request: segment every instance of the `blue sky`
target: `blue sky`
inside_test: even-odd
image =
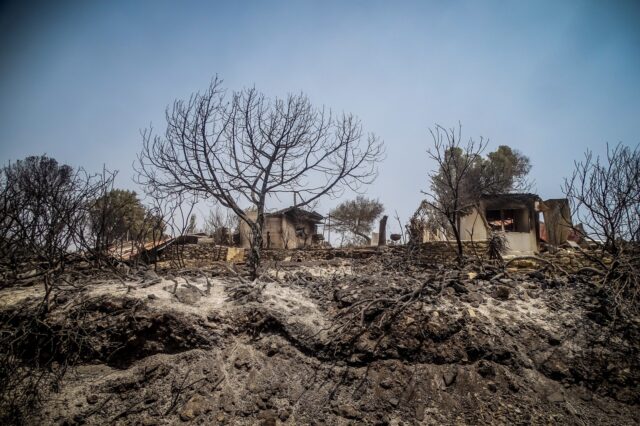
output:
[[[436,123],[451,127],[462,121],[465,136],[490,138],[490,149],[506,143],[531,157],[537,192],[544,198],[559,197],[562,178],[571,172],[573,163],[588,147],[601,154],[606,142],[636,145],[640,140],[640,2],[624,1],[476,1],[433,2],[317,1],[247,1],[219,2],[161,1],[5,2],[0,8],[0,159],[2,163],[43,152],[65,163],[97,171],[103,167],[119,170],[118,186],[134,189],[131,165],[141,145],[140,130],[151,123],[162,130],[166,105],[205,87],[216,73],[225,80],[226,87],[232,90],[254,85],[272,98],[303,90],[315,104],[358,114],[368,131],[377,133],[386,142],[387,156],[377,180],[366,192],[406,219],[420,202],[420,190],[428,187],[427,173],[433,166],[424,153],[430,143],[428,128]],[[324,199],[320,210],[325,213],[337,201]]]

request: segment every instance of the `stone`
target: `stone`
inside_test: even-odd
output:
[[[138,421],[141,426],[155,426],[159,425],[159,421],[148,414],[146,414]]]
[[[450,386],[455,382],[457,375],[457,371],[456,369],[452,369],[448,371],[446,371],[443,375],[443,379],[446,386]]]
[[[509,299],[510,291],[511,290],[507,287],[503,286],[497,286],[494,291],[492,295],[495,299],[501,300],[505,300]]]
[[[179,416],[182,421],[190,421],[194,419],[204,412],[206,404],[205,398],[199,395],[195,395],[188,401],[184,405],[179,412]]]
[[[353,406],[346,404],[340,404],[334,409],[335,413],[345,418],[350,419],[357,419],[361,417],[359,413]]]
[[[480,375],[485,378],[490,377],[495,377],[496,374],[494,366],[489,363],[485,361],[480,361],[477,366],[477,370]]]
[[[533,271],[528,274],[529,277],[534,279],[541,280],[541,281],[545,279],[545,276],[543,272],[539,271]]]
[[[556,346],[560,344],[561,342],[560,338],[559,337],[555,335],[550,333],[547,337],[547,340],[550,345]]]
[[[192,286],[187,287],[181,287],[177,289],[175,295],[178,300],[182,303],[189,305],[193,305],[199,301],[201,297],[201,295],[198,289]]]
[[[472,303],[476,303],[480,304],[484,301],[484,297],[480,294],[477,292],[471,292],[467,294],[466,299],[468,302]]]
[[[238,369],[242,369],[244,367],[248,366],[249,362],[240,358],[237,358],[234,362],[234,367]]]
[[[547,396],[547,400],[550,402],[562,402],[565,400],[564,396],[561,392],[557,391],[552,393]]]
[[[99,398],[98,396],[94,394],[91,394],[87,396],[86,399],[88,403],[93,405],[94,404],[98,402]]]
[[[159,298],[154,294],[150,294],[146,297],[150,300],[154,300]]]
[[[454,289],[455,293],[460,294],[465,294],[469,292],[469,291],[462,283],[455,281],[453,281],[450,285],[450,287]]]
[[[592,400],[592,395],[590,391],[581,385],[576,391],[577,396],[584,401],[588,401],[587,402]]]
[[[393,386],[393,382],[390,378],[386,378],[381,381],[380,382],[380,386],[385,389],[388,389],[392,387]]]
[[[290,417],[291,413],[292,412],[288,409],[283,409],[281,410],[280,411],[278,417],[282,422],[284,422]]]
[[[273,418],[275,419],[276,416],[274,411],[269,409],[270,410],[265,410],[260,412],[257,417],[260,419],[265,420]]]
[[[394,397],[393,397],[389,399],[389,403],[393,406],[395,407],[398,406],[399,402],[398,398]]]
[[[421,402],[420,402],[416,404],[415,409],[415,420],[420,421],[424,420],[425,414],[425,404]]]

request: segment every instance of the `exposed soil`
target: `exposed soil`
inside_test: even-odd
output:
[[[139,272],[139,279],[124,283],[97,279],[77,290],[58,296],[49,326],[76,330],[86,337],[78,348],[78,361],[70,367],[59,389],[27,422],[33,424],[266,424],[634,424],[640,423],[640,319],[612,316],[608,300],[584,277],[550,275],[544,272],[511,272],[504,275],[480,270],[430,269],[392,265],[380,259],[335,259],[330,261],[282,262],[263,277],[260,286],[245,283],[221,267],[202,271]],[[0,315],[19,324],[37,299],[37,289],[2,289]]]

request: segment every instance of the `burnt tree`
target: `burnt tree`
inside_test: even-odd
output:
[[[95,194],[103,193],[111,184],[114,174],[106,171],[101,175],[89,175],[82,169],[75,170],[67,165],[59,164],[55,159],[44,156],[31,156],[7,165],[0,169],[0,266],[11,271],[6,282],[10,284],[26,280],[32,281],[41,280],[44,286],[44,295],[40,308],[42,314],[48,313],[50,296],[56,287],[57,279],[63,272],[68,255],[80,249],[94,255],[92,244],[86,245],[84,236],[89,220],[88,209],[95,204]]]
[[[481,138],[478,142],[470,138],[466,143],[462,142],[461,125],[456,129],[452,128],[447,129],[437,124],[430,132],[433,139],[433,147],[427,150],[429,157],[437,163],[437,170],[429,174],[431,181],[431,192],[423,192],[427,198],[422,202],[443,219],[445,225],[453,233],[457,246],[458,261],[463,261],[463,249],[460,228],[460,218],[466,214],[477,202],[482,190],[475,187],[478,181],[470,179],[476,166],[482,158],[482,154],[488,143]]]
[[[614,255],[618,254],[625,242],[640,242],[640,146],[632,148],[619,144],[612,148],[607,146],[606,158],[595,157],[591,151],[586,151],[584,160],[575,162],[575,168],[571,177],[565,180],[563,190],[571,204],[571,210],[586,232],[585,237],[601,242],[604,249]]]
[[[169,194],[185,192],[204,199],[213,198],[222,206],[230,209],[250,227],[252,236],[249,264],[252,276],[256,278],[259,265],[266,204],[274,198],[286,194],[297,194],[296,207],[304,206],[326,195],[337,195],[347,187],[353,189],[371,182],[377,173],[376,165],[383,155],[383,144],[374,134],[364,134],[360,121],[351,114],[335,115],[325,109],[314,107],[304,94],[289,95],[283,99],[269,99],[254,88],[228,93],[222,87],[222,81],[216,77],[206,91],[194,94],[187,101],[177,100],[166,111],[167,128],[164,135],[156,135],[151,128],[143,132],[143,148],[137,163],[140,183],[150,185]],[[256,210],[256,217],[247,214],[246,207]]]
[[[614,147],[607,146],[605,157],[601,159],[590,151],[586,152],[583,161],[575,161],[575,168],[571,177],[565,180],[563,189],[571,205],[571,210],[581,227],[574,226],[574,232],[580,233],[582,237],[601,247],[602,253],[611,258],[610,262],[603,262],[604,256],[599,254],[595,256],[582,251],[590,260],[599,265],[600,270],[593,270],[600,278],[600,284],[613,300],[616,311],[638,313],[640,306],[637,302],[640,297],[640,145],[632,147],[619,144]],[[570,224],[570,217],[565,221]]]
[[[485,159],[483,153],[489,143],[482,138],[477,141],[470,138],[465,143],[462,139],[461,125],[456,128],[447,129],[437,124],[430,132],[433,139],[433,147],[427,151],[430,158],[436,162],[438,168],[429,175],[431,179],[430,192],[425,192],[426,198],[421,209],[427,208],[424,213],[429,213],[429,219],[435,222],[435,226],[454,236],[457,245],[458,259],[462,261],[463,255],[462,236],[460,230],[460,218],[469,213],[472,208],[476,207],[483,195],[507,193],[517,189],[521,191],[526,190],[533,184],[526,178],[531,168],[529,158],[506,145],[500,145],[496,151],[488,153]]]

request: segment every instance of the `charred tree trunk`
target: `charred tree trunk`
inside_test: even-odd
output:
[[[252,237],[248,267],[249,265],[250,278],[253,280],[257,279],[258,275],[258,271],[261,263],[261,251],[263,243],[263,237],[262,233],[264,222],[264,212],[259,212],[254,223],[251,225],[252,233]]]
[[[460,264],[463,262],[463,245],[461,239],[460,231],[459,226],[459,218],[455,217],[450,223],[453,231],[456,242],[457,250],[457,259]]]
[[[384,215],[380,221],[379,228],[378,246],[386,246],[386,227],[388,216]]]

